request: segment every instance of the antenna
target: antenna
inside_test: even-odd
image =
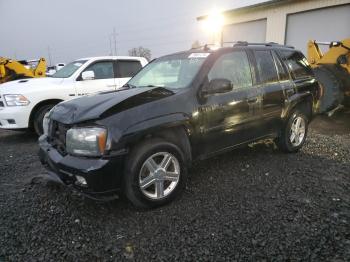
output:
[[[109,40],[110,52],[111,57],[113,54],[112,41],[111,36],[109,36]]]

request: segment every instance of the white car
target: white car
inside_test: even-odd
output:
[[[144,66],[147,64],[147,59],[140,57],[116,56],[106,56],[104,57],[98,57],[82,58],[70,63],[55,73],[52,77],[42,78],[24,79],[5,83],[0,85],[0,128],[5,129],[19,129],[34,128],[37,134],[42,134],[43,130],[42,125],[44,116],[53,106],[62,101],[72,99],[84,95],[99,92],[115,90],[121,87]]]

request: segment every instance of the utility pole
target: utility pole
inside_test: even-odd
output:
[[[113,27],[113,35],[112,33],[114,44],[114,55],[117,55],[117,51],[116,38],[117,35],[115,27]]]
[[[48,53],[49,61],[49,65],[52,66],[52,62],[51,55],[50,46],[48,46]]]
[[[112,43],[111,35],[109,35],[109,43],[110,51],[109,55],[113,56],[113,52]]]

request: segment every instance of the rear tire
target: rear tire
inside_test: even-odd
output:
[[[320,98],[319,105],[319,113],[325,113],[335,108],[343,102],[344,98],[343,84],[341,78],[337,74],[342,72],[334,66],[326,66],[320,66],[313,69],[315,75],[320,85],[321,93],[322,94]]]
[[[43,120],[45,116],[45,114],[49,112],[55,105],[53,104],[48,104],[50,105],[45,105],[39,108],[35,113],[33,119],[33,126],[35,133],[39,136],[43,134]]]
[[[308,119],[305,114],[298,110],[294,110],[290,115],[288,120],[285,124],[281,131],[280,136],[276,140],[276,144],[281,151],[289,153],[295,152],[299,151],[305,142],[307,134],[308,128]]]
[[[151,139],[135,147],[131,152],[127,160],[124,174],[123,189],[125,195],[134,206],[141,208],[152,208],[164,205],[175,199],[182,191],[186,181],[187,173],[187,166],[185,162],[185,158],[183,152],[175,145],[162,139]]]

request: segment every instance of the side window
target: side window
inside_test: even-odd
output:
[[[97,62],[87,67],[84,71],[93,71],[95,75],[95,79],[107,79],[114,78],[113,63],[112,61],[104,61],[102,62]]]
[[[264,84],[267,83],[271,83],[276,82],[278,81],[278,77],[275,64],[272,56],[270,51],[266,50],[255,50],[254,53],[256,61],[257,66],[257,70],[259,74],[260,83]]]
[[[277,70],[279,78],[280,81],[289,80],[289,76],[285,68],[284,68],[280,59],[276,54],[276,53],[273,52],[273,56],[275,61],[276,67],[277,65]]]
[[[117,77],[120,78],[126,78],[133,77],[142,67],[140,61],[133,60],[135,61],[129,60],[118,60],[117,63]]]
[[[290,71],[294,79],[299,79],[304,78],[310,76],[312,76],[312,71],[307,60],[306,59],[301,53],[293,50],[289,51],[289,50],[280,51],[283,60]]]
[[[210,81],[213,79],[226,79],[230,81],[234,89],[245,88],[252,86],[252,79],[250,66],[248,58],[246,52],[242,51],[237,51],[222,55],[215,63],[211,69],[208,75],[208,80]]]

